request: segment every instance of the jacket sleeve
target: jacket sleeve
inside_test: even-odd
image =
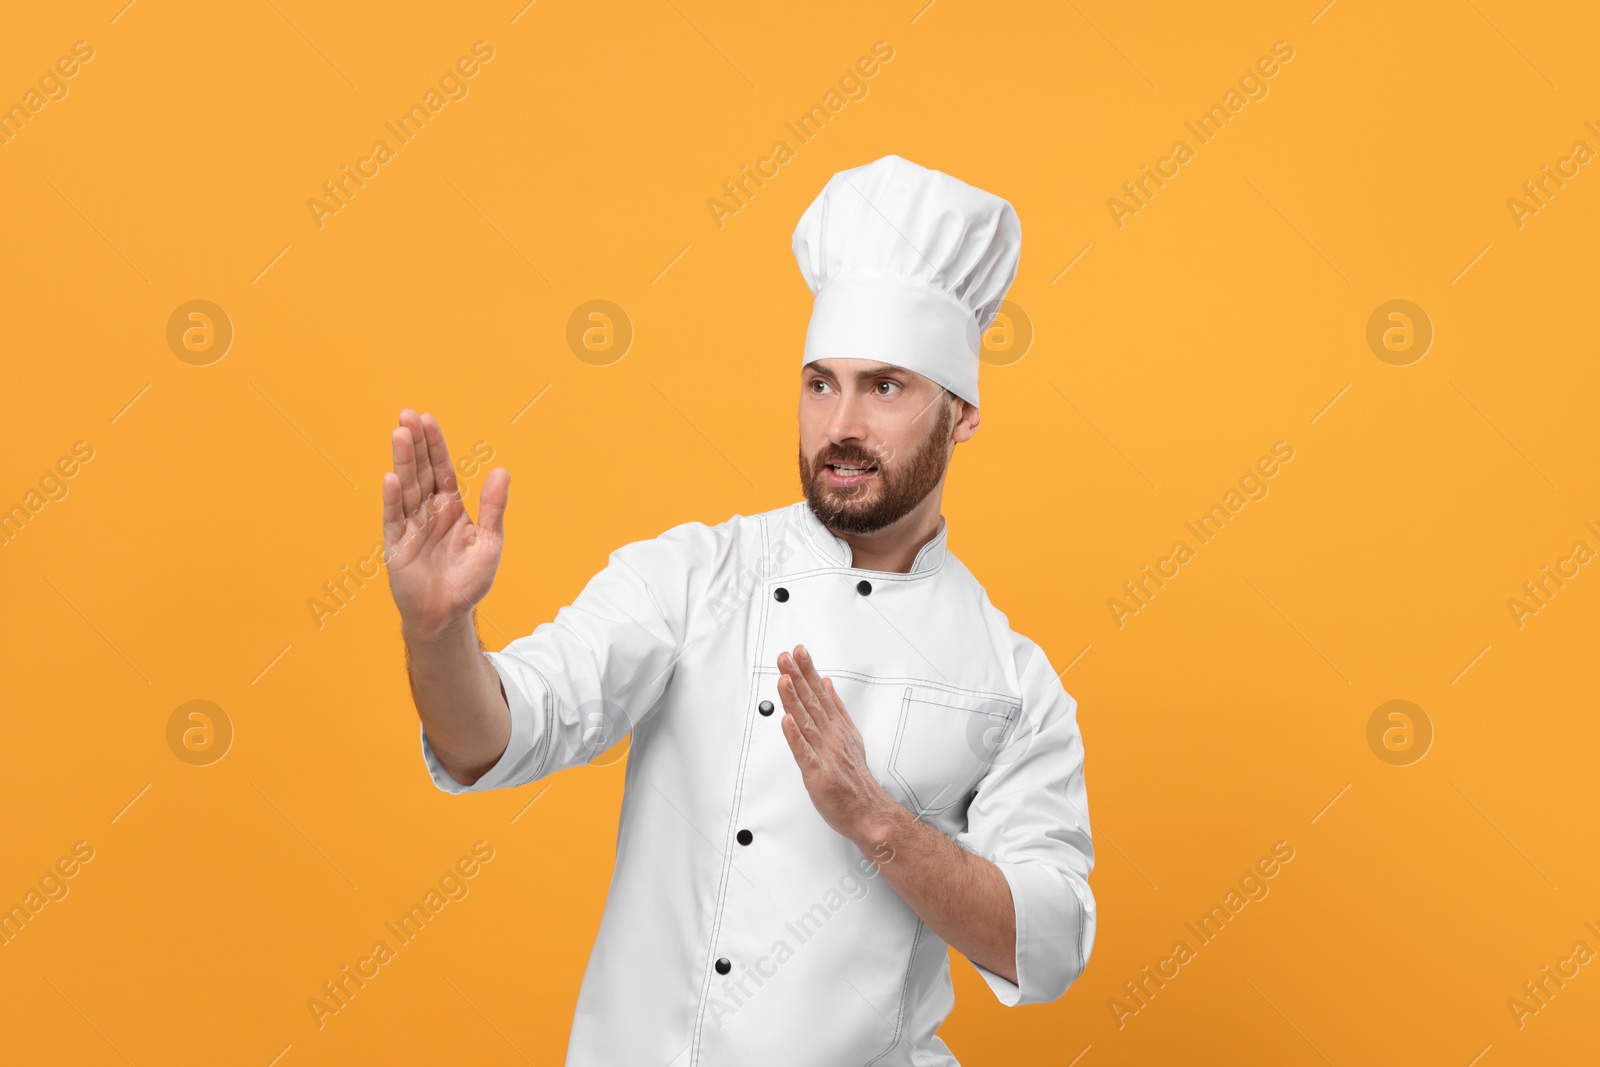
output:
[[[675,527],[656,538],[630,543],[611,553],[608,565],[591,579],[572,603],[559,609],[554,620],[540,624],[531,634],[511,641],[502,651],[484,653],[499,676],[511,714],[511,733],[507,748],[497,763],[469,787],[458,782],[441,766],[424,727],[421,732],[422,757],[435,786],[450,794],[477,792],[529,784],[563,769],[588,763],[616,744],[651,713],[663,695],[688,638],[691,613],[706,601],[708,578],[718,559],[719,530],[695,521]]]
[[[1076,701],[1065,691],[1041,648],[1023,638],[1017,652],[1024,698],[1020,716],[969,806],[967,828],[956,836],[957,843],[996,863],[1011,889],[1016,931],[1016,984],[975,963],[973,964],[1005,1007],[1058,1000],[1085,969],[1096,934],[1096,905],[1087,880],[1094,862],[1084,775],[1084,750],[1076,716]]]

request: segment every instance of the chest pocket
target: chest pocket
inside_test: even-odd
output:
[[[899,713],[886,771],[904,792],[909,807],[919,815],[939,815],[966,801],[1008,741],[1020,716],[1020,703],[996,696],[915,684],[899,686]]]

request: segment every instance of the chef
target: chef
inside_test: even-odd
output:
[[[526,786],[590,762],[627,736],[630,741],[613,876],[572,1022],[566,1067],[829,1067],[958,1064],[936,1032],[955,1003],[947,948],[961,952],[1004,1006],[1055,1001],[1083,972],[1094,942],[1093,854],[1076,706],[1040,645],[1015,632],[950,546],[940,504],[950,456],[978,427],[979,342],[1017,273],[1021,228],[1009,202],[893,154],[834,175],[798,221],[792,248],[815,299],[800,370],[799,461],[803,501],[713,525],[690,521],[617,549],[568,607],[496,653],[478,641],[472,610],[489,590],[502,550],[510,473],[499,467],[486,477],[476,523],[466,514],[441,432],[433,416],[402,411],[383,488],[386,563],[404,637],[425,765],[436,787],[453,794]]]

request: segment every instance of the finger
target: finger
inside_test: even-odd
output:
[[[401,489],[403,514],[410,515],[419,508],[422,494],[416,477],[415,452],[410,431],[403,423],[392,432],[393,469]]]
[[[806,711],[808,719],[807,726],[819,731],[826,729],[830,722],[826,709],[818,697],[818,693],[807,681],[792,653],[788,655],[789,669],[786,673],[795,689],[797,699]]]
[[[504,516],[508,500],[510,476],[509,471],[501,467],[493,468],[485,480],[480,499],[478,525],[487,532],[502,538],[504,534]]]
[[[820,688],[820,681],[815,684],[808,678],[805,666],[800,663],[799,657],[804,653],[809,659],[809,654],[804,652],[803,646],[797,646],[795,652],[791,654],[791,661],[794,666],[793,677],[802,701],[815,722],[818,729],[824,729],[832,722]],[[813,669],[811,677],[816,677]]]
[[[842,701],[838,696],[832,678],[824,678],[823,683],[830,701],[830,706],[835,716],[848,722],[852,722],[848,712]]]
[[[452,465],[439,424],[431,413],[422,413],[421,420],[436,487],[447,493],[457,492],[457,482]]]
[[[834,717],[834,710],[831,699],[824,685],[824,681],[815,667],[813,659],[803,644],[796,649],[796,661],[799,665],[802,677],[812,694],[822,720],[830,723]]]
[[[434,493],[435,484],[433,470],[429,456],[426,436],[419,417],[416,411],[410,408],[402,410],[400,417],[402,422],[411,431],[416,475],[422,498],[426,499]]]
[[[399,478],[392,472],[384,472],[382,480],[383,519],[384,544],[386,548],[392,546],[404,532],[404,514],[401,503],[401,491]]]
[[[797,764],[803,769],[814,764],[816,760],[816,754],[797,723],[790,715],[786,714],[782,720],[782,730]]]
[[[797,693],[794,675],[783,667],[783,656],[780,656],[780,669],[784,671],[778,682],[778,689],[781,701],[787,714],[793,718],[799,728],[803,731],[815,728],[810,713]]]

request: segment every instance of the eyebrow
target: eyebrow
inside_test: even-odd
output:
[[[899,376],[905,373],[905,368],[885,363],[881,363],[857,371],[854,376],[856,381],[862,381],[875,378]],[[807,371],[817,373],[837,380],[837,375],[819,363],[812,363],[807,366]]]

